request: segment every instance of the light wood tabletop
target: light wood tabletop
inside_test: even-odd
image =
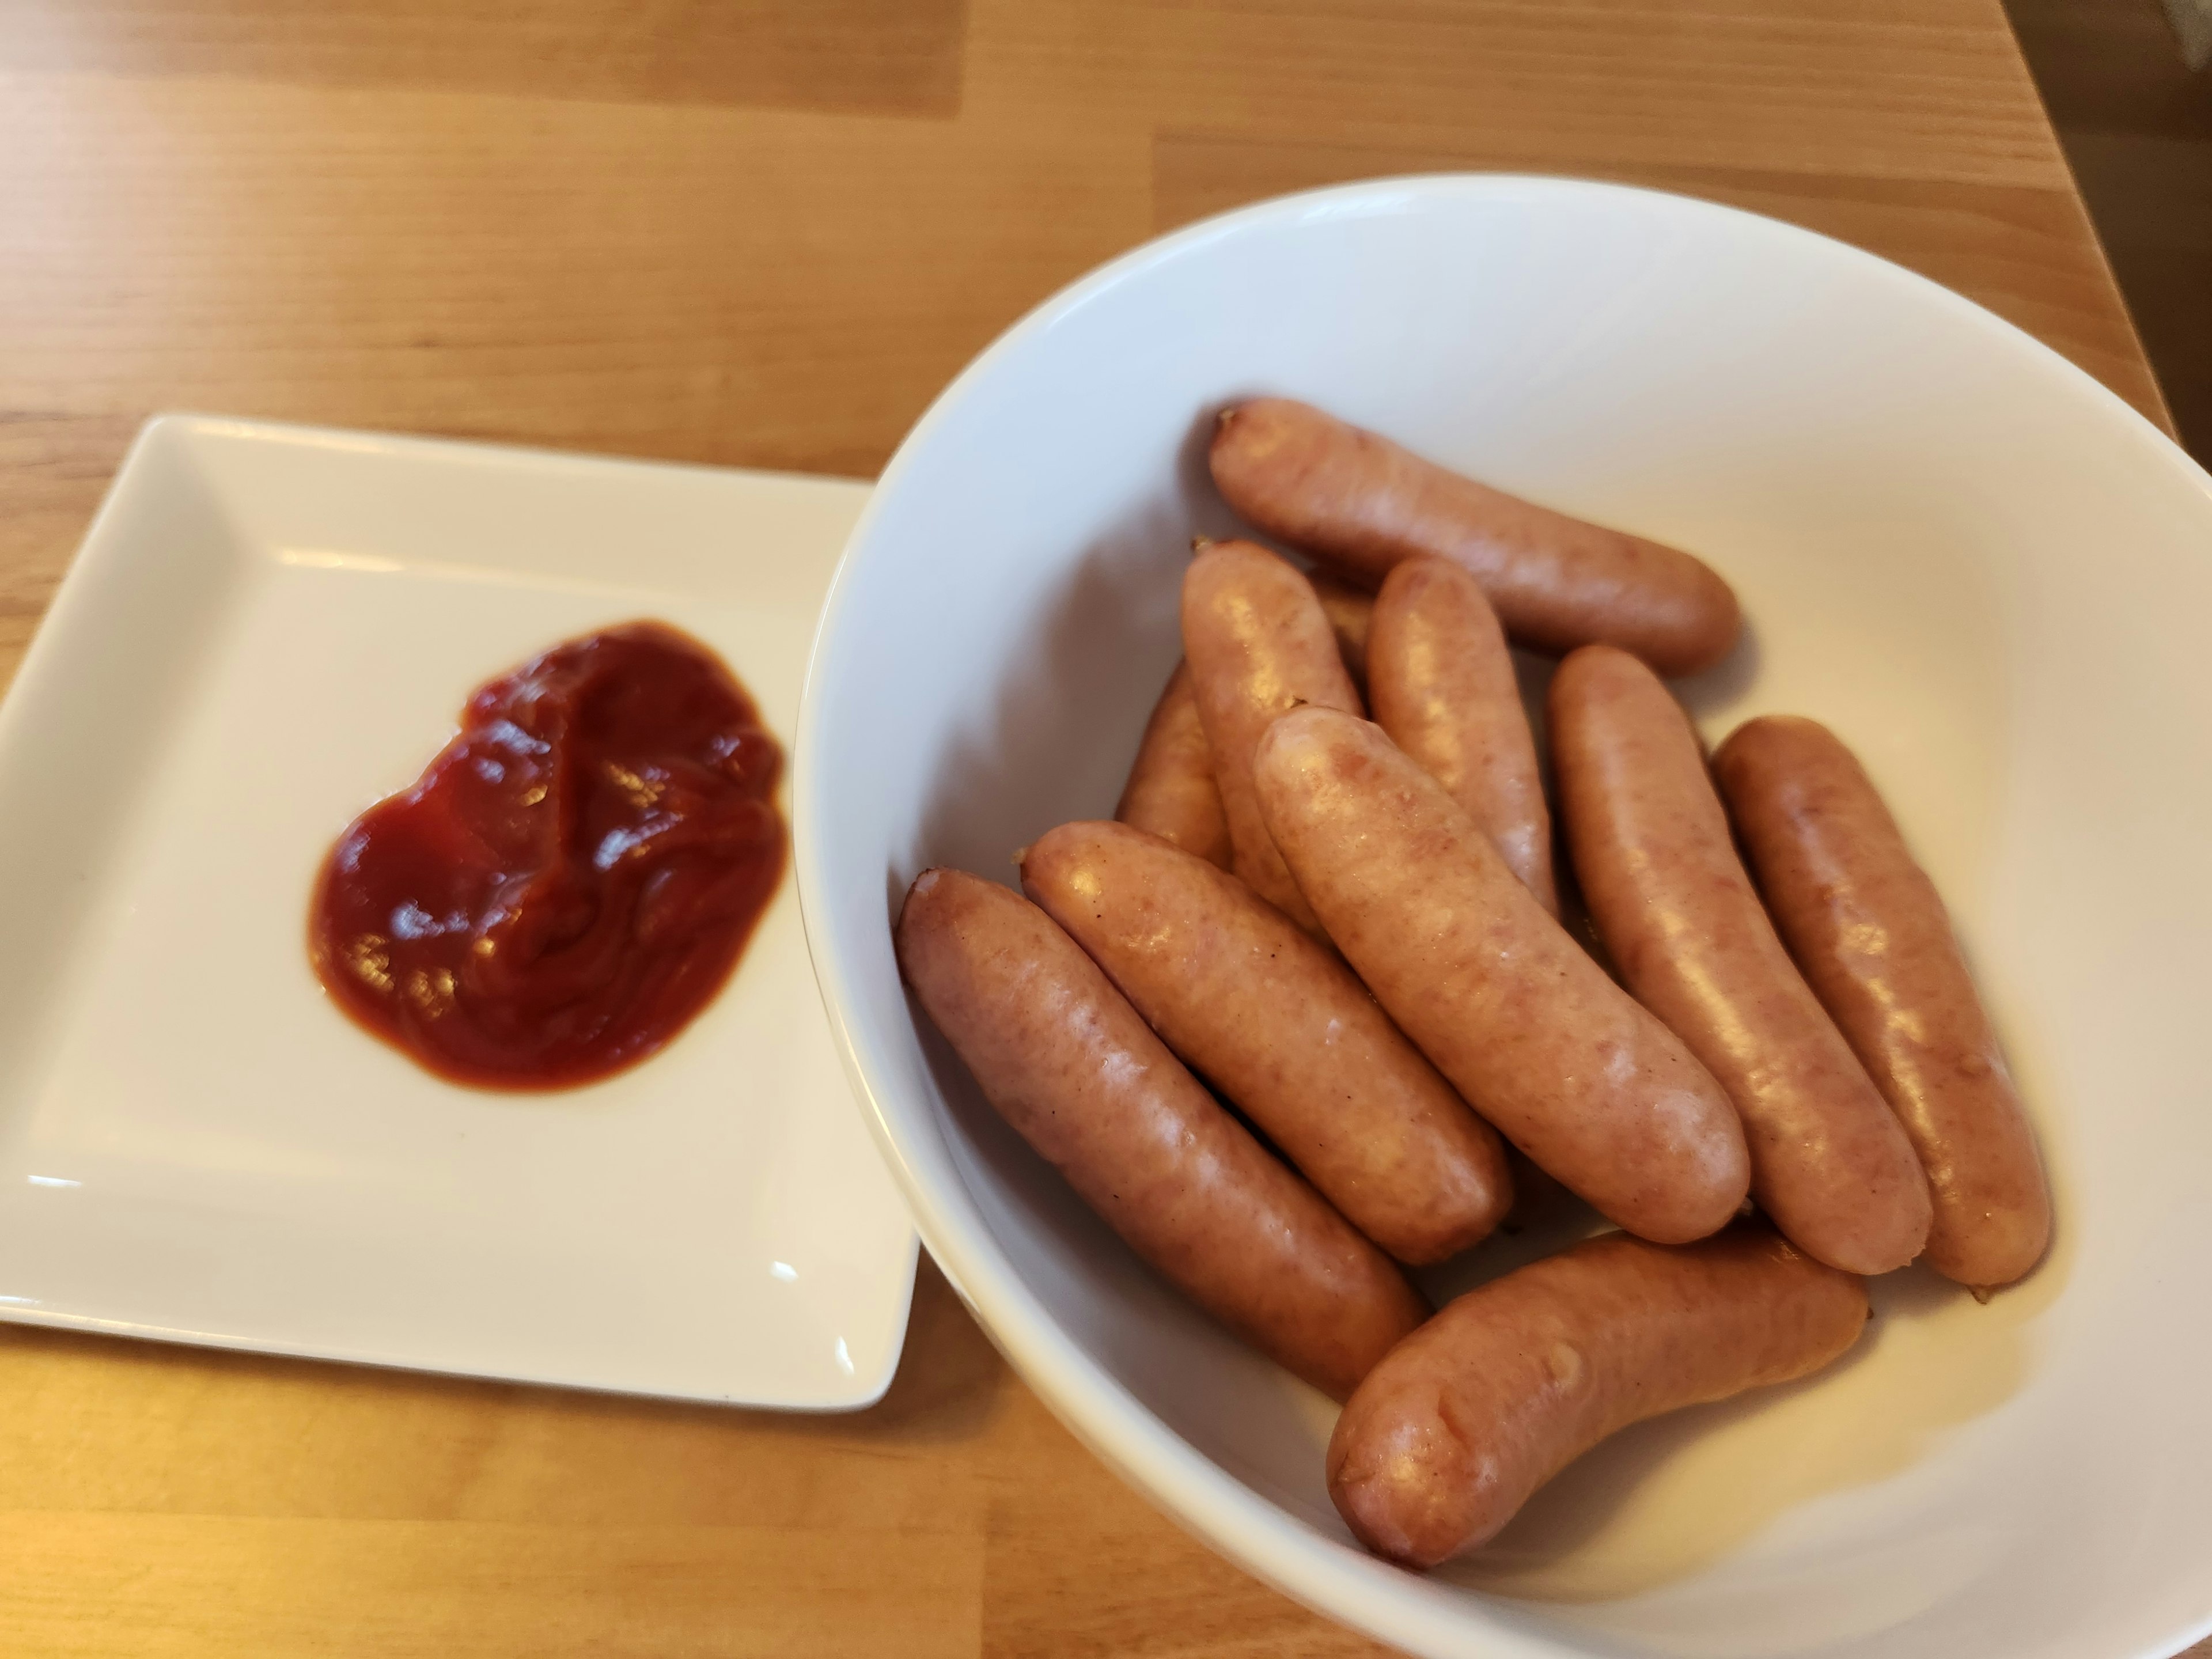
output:
[[[870,475],[960,365],[1028,306],[1146,235],[1253,198],[1364,175],[1448,167],[1561,171],[1648,183],[1756,209],[1863,245],[1949,284],[2023,325],[2162,421],[2157,392],[1996,0],[541,0],[466,9],[432,0],[0,0],[0,680],[13,670],[134,429],[153,411],[184,408],[672,459]],[[1380,1651],[1249,1580],[1158,1516],[1079,1448],[1007,1368],[925,1260],[903,1364],[887,1400],[860,1415],[815,1419],[683,1407],[0,1328],[0,1652],[26,1656],[438,1655],[1347,1655]]]

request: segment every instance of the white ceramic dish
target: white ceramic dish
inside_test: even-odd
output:
[[[474,685],[568,635],[643,615],[674,621],[723,653],[788,747],[814,617],[866,486],[174,416],[151,423],[128,459],[0,714],[0,1316],[149,1336],[610,1389],[812,1410],[864,1406],[887,1386],[902,1338],[916,1251],[911,1223],[853,1109],[812,981],[789,878],[724,994],[659,1057],[595,1088],[546,1095],[483,1094],[441,1083],[350,1024],[327,1001],[305,960],[307,896],[330,841],[369,801],[414,780]]]
[[[1496,177],[1380,181],[1271,203],[1189,228],[1120,259],[1042,307],[971,365],[915,430],[878,486],[833,590],[810,675],[796,789],[801,889],[815,959],[854,1076],[932,1250],[1025,1376],[1097,1452],[1186,1525],[1266,1580],[1359,1628],[1422,1655],[1669,1654],[2124,1659],[2176,1650],[2212,1627],[2212,1079],[2198,1044],[2212,993],[2212,679],[2203,669],[2212,599],[2212,483],[2170,443],[2084,374],[1972,304],[1874,258],[1771,222],[1680,198],[1575,182]],[[1739,587],[1753,639],[1686,693],[1709,735],[1763,709],[1804,710],[1833,722],[1868,760],[1954,909],[2038,1116],[2059,1191],[2060,1243],[2033,1281],[1983,1308],[1915,1270],[1877,1285],[1878,1322],[1854,1358],[1810,1383],[1633,1430],[1568,1470],[1486,1554],[1423,1578],[1352,1548],[1322,1485],[1328,1406],[1237,1347],[1146,1273],[994,1117],[899,987],[887,923],[910,876],[939,861],[1008,878],[1008,853],[1056,821],[1109,812],[1146,713],[1177,653],[1174,605],[1187,536],[1231,525],[1204,477],[1206,418],[1224,400],[1265,390],[1307,397],[1514,490],[1702,551]]]

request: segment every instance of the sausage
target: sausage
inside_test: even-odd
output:
[[[1205,733],[1209,743],[1234,850],[1233,869],[1252,889],[1311,933],[1319,927],[1261,820],[1251,785],[1252,750],[1271,720],[1303,702],[1358,713],[1362,708],[1320,602],[1306,577],[1279,556],[1247,541],[1206,543],[1187,569],[1182,596],[1182,629]]]
[[[1478,582],[1458,564],[1425,556],[1401,561],[1386,577],[1376,602],[1369,653],[1369,698],[1374,718],[1398,746],[1428,771],[1488,834],[1509,866],[1552,915],[1560,914],[1552,865],[1552,830],[1531,731],[1502,629]]]
[[[1850,1273],[1877,1273],[1905,1265],[1923,1248],[1931,1217],[1929,1187],[1902,1127],[1784,949],[1736,854],[1698,740],[1685,713],[1651,671],[1626,652],[1593,645],[1567,657],[1550,689],[1550,727],[1569,843],[1590,912],[1629,988],[1676,1032],[1725,1087],[1742,1116],[1751,1152],[1753,1195],[1786,1237],[1814,1258]]]
[[[1699,1244],[1668,1248],[1610,1233],[1498,1278],[1458,1298],[1397,1347],[1366,1378],[1340,1414],[1326,1455],[1330,1497],[1352,1531],[1371,1552],[1410,1566],[1425,1569],[1490,1541],[1541,1484],[1587,1449],[1633,1422],[1811,1374],[1851,1348],[1869,1317],[1863,1282],[1803,1255],[1764,1226],[1745,1224]]]
[[[1102,969],[1172,1050],[1241,1109],[1354,1226],[1401,1261],[1440,1261],[1486,1237],[1511,1206],[1511,1189],[1499,1140],[1396,1028],[1342,962],[1230,875],[1158,839],[1117,823],[1073,823],[1050,831],[1025,850],[1021,866],[1023,887]]]
[[[901,973],[999,1112],[1134,1250],[1194,1301],[1295,1374],[1340,1400],[1428,1310],[1399,1269],[1255,1139],[1170,1053],[1103,974],[1042,910],[1005,887],[957,870],[927,869],[911,886],[894,933]]]
[[[1228,504],[1258,528],[1325,561],[1358,584],[1374,588],[1397,562],[1422,552],[1461,563],[1481,581],[1509,635],[1531,647],[1557,654],[1591,641],[1608,641],[1636,653],[1668,676],[1695,672],[1725,656],[1741,632],[1740,607],[1729,585],[1701,561],[1680,550],[1537,506],[1440,467],[1382,438],[1293,399],[1257,398],[1224,411],[1211,444],[1212,477]]]
[[[1476,1110],[1541,1167],[1620,1225],[1655,1242],[1680,1243],[1712,1234],[1730,1218],[1744,1198],[1750,1174],[1741,1127],[1726,1095],[1678,1039],[1610,980],[1513,876],[1479,825],[1376,726],[1338,711],[1314,708],[1282,716],[1261,740],[1254,768],[1259,799],[1273,835],[1335,944],[1390,1015]]]
[[[1225,869],[1231,866],[1232,851],[1209,749],[1199,716],[1187,661],[1179,662],[1150,719],[1115,816],[1117,820],[1160,836]],[[1341,659],[1356,690],[1364,687],[1368,636],[1376,597],[1317,571],[1308,579],[1336,638]]]
[[[1901,1121],[1929,1181],[1934,1209],[1926,1255],[1936,1271],[1983,1291],[2021,1279],[2044,1255],[2051,1227],[2051,1201],[2032,1128],[1935,886],[1912,858],[1894,821],[1855,757],[1829,730],[1811,720],[1768,716],[1741,726],[1715,755],[1714,768],[1775,922],[1807,978]]]
[[[1340,655],[1353,684],[1364,696],[1368,671],[1369,641],[1376,601],[1376,596],[1318,570],[1308,573],[1308,577],[1337,640]]]
[[[1231,862],[1231,845],[1210,750],[1200,719],[1188,664],[1179,661],[1149,720],[1115,815],[1117,820],[1159,836],[1204,860],[1226,869]]]

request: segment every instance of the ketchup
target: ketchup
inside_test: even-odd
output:
[[[338,837],[319,877],[308,922],[311,963],[331,996],[357,1023],[447,1079],[482,1087],[540,1091],[590,1083],[652,1055],[713,999],[728,976],[781,876],[787,836],[773,798],[782,757],[739,682],[709,650],[666,624],[640,621],[560,645],[475,692],[460,714],[460,730],[411,787],[372,805]]]

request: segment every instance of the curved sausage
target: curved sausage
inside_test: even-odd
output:
[[[1219,793],[1214,777],[1212,755],[1200,722],[1188,663],[1179,661],[1150,718],[1115,815],[1119,821],[1161,837],[1208,862],[1227,868],[1232,852]]]
[[[1229,505],[1261,530],[1325,560],[1364,586],[1377,586],[1393,564],[1419,552],[1460,562],[1481,581],[1508,633],[1522,643],[1555,654],[1597,640],[1632,650],[1668,676],[1690,673],[1718,661],[1732,647],[1741,627],[1738,603],[1727,584],[1704,562],[1678,550],[1539,507],[1428,462],[1389,441],[1291,399],[1255,398],[1225,411],[1211,445],[1212,475]]]
[[[1273,719],[1303,702],[1358,713],[1362,706],[1319,600],[1305,575],[1278,556],[1248,541],[1206,543],[1187,570],[1182,595],[1182,628],[1187,656],[1234,848],[1233,870],[1256,892],[1311,932],[1319,927],[1260,818],[1250,783],[1253,749]]]
[[[1741,1225],[1703,1243],[1667,1249],[1611,1233],[1501,1277],[1458,1298],[1392,1352],[1363,1382],[1340,1417],[1326,1456],[1329,1492],[1341,1516],[1366,1547],[1387,1559],[1424,1569],[1491,1540],[1535,1490],[1577,1456],[1622,1428],[1645,1419],[1805,1376],[1831,1363],[1856,1342],[1869,1314],[1860,1280],[1810,1260],[1762,1226]]]
[[[1354,1226],[1398,1259],[1413,1264],[1440,1261],[1486,1237],[1510,1206],[1511,1191],[1499,1140],[1396,1028],[1342,962],[1231,876],[1154,837],[1116,823],[1073,823],[1052,830],[1025,849],[1021,866],[1024,889],[1094,959],[1171,1049],[1237,1106]]]
[[[1368,659],[1370,702],[1375,721],[1485,829],[1513,872],[1554,917],[1560,910],[1553,872],[1551,817],[1544,798],[1534,742],[1502,629],[1479,584],[1462,567],[1425,555],[1401,562],[1385,579],[1375,605]]]
[[[2045,1254],[2051,1227],[2051,1201],[2033,1131],[1936,889],[1911,856],[1894,821],[1855,757],[1830,731],[1811,720],[1768,716],[1741,726],[1717,751],[1713,766],[1775,921],[1811,985],[1903,1123],[1929,1180],[1935,1212],[1926,1253],[1936,1272],[1981,1291],[2022,1278]]]
[[[1254,775],[1269,827],[1335,944],[1397,1023],[1476,1110],[1540,1166],[1620,1225],[1648,1239],[1676,1243],[1712,1234],[1737,1211],[1750,1177],[1742,1130],[1727,1096],[1680,1042],[1604,974],[1513,876],[1480,827],[1377,727],[1334,710],[1303,709],[1279,720],[1259,744]]]
[[[1786,1236],[1814,1258],[1850,1272],[1876,1274],[1906,1264],[1923,1248],[1931,1215],[1928,1185],[1903,1128],[1785,952],[1737,857],[1697,738],[1683,710],[1649,668],[1623,651],[1595,645],[1571,654],[1553,678],[1549,720],[1562,807],[1577,871],[1596,925],[1632,992],[1678,1033],[1728,1091],[1742,1116],[1751,1151],[1753,1196]]]
[[[1212,1314],[1291,1371],[1340,1400],[1428,1310],[1398,1269],[1241,1127],[1175,1059],[1096,966],[1041,910],[1004,886],[942,867],[924,872],[911,886],[894,933],[902,974],[995,1108],[1138,1254]]]
[[[1368,669],[1369,641],[1376,601],[1376,596],[1318,570],[1306,574],[1334,634],[1349,677],[1364,696]]]

